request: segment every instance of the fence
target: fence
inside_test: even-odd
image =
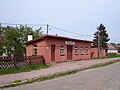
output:
[[[0,69],[14,68],[18,68],[26,65],[26,64],[31,65],[32,64],[36,64],[40,63],[45,64],[45,60],[44,60],[43,56],[31,56],[27,57],[21,56],[17,56],[13,57],[0,57]]]
[[[42,55],[38,55],[36,56],[30,56],[26,57],[26,63],[29,64],[36,64],[40,63],[45,64],[45,60],[43,56]]]

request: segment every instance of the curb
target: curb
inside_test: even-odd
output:
[[[17,86],[31,83],[39,81],[37,82],[41,82],[47,80],[53,79],[59,77],[61,77],[73,74],[77,73],[77,72],[89,69],[96,68],[104,66],[107,66],[114,63],[119,62],[120,62],[120,59],[115,59],[117,60],[112,60],[107,62],[101,63],[96,64],[88,66],[85,66],[81,68],[78,68],[70,70],[65,71],[52,74],[50,74],[43,76],[38,77],[25,80],[21,81],[21,80],[18,82],[14,82],[16,81],[18,80],[16,80],[10,83],[6,84],[0,85],[0,89],[6,88],[13,87]]]

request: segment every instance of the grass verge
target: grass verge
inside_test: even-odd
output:
[[[110,58],[120,58],[120,55],[115,55],[113,56],[108,56],[102,57],[98,59],[99,58],[93,58],[90,60],[96,60],[97,59],[98,60]]]
[[[34,64],[32,65],[28,65],[18,68],[14,68],[4,69],[0,69],[0,75],[9,74],[18,73],[23,72],[27,72],[35,70],[38,70],[42,68],[48,68],[50,66],[46,64]]]
[[[116,55],[112,56],[107,56],[103,58],[120,58],[120,55]]]
[[[120,62],[120,60],[114,60],[109,62],[103,63],[102,63],[94,65],[88,67],[84,67],[79,69],[72,70],[63,72],[52,74],[46,76],[42,76],[37,78],[33,78],[28,80],[23,81],[19,80],[15,80],[13,83],[4,85],[2,86],[0,86],[1,90],[3,88],[15,87],[15,86],[27,84],[35,82],[42,82],[43,81],[52,79],[65,76],[77,73],[77,72],[89,69],[94,68],[102,67],[103,66],[107,66],[114,63],[119,62]]]

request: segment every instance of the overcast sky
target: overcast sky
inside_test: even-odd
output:
[[[79,33],[85,35],[90,35],[88,36],[82,36],[70,33],[68,33],[52,28],[51,29],[49,32],[51,34],[56,34],[64,36],[82,39],[86,39],[90,40],[94,37],[93,36],[88,34],[92,34],[96,31],[96,27],[101,23],[103,23],[107,29],[109,34],[110,40],[111,38],[110,42],[116,42],[116,43],[120,42],[120,0],[0,0],[0,22],[5,23],[21,23],[40,24],[49,24],[72,32]],[[46,30],[43,26],[43,30],[45,34],[46,32]]]

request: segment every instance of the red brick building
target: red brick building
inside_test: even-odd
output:
[[[45,62],[47,63],[56,62],[60,62],[68,60],[76,60],[87,59],[91,59],[91,45],[92,41],[82,40],[76,39],[65,37],[60,36],[48,35],[44,35],[44,36],[31,40],[25,43],[26,45],[26,56],[39,55],[43,55],[44,59],[45,57]]]
[[[98,58],[98,47],[92,46],[91,49],[91,58]],[[100,47],[100,51],[99,55],[100,59],[101,57],[105,57],[106,55],[105,49],[102,47]]]

